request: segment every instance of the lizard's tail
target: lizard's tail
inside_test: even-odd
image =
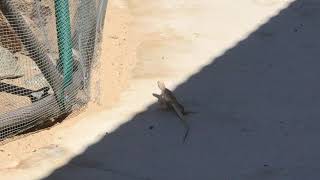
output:
[[[183,112],[182,113],[180,108],[179,110],[179,106],[178,108],[177,104],[173,103],[171,103],[172,106],[179,118],[183,121],[184,121],[184,117]]]
[[[183,112],[181,112],[179,108],[178,108],[176,104],[173,103],[172,106],[177,114],[186,130],[183,141],[184,143],[189,133],[189,129],[190,129],[188,124],[184,116]]]
[[[183,140],[183,144],[188,136],[189,132],[189,127],[187,127],[186,130]]]

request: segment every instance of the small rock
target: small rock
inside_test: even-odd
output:
[[[8,50],[6,48],[0,47],[0,77],[7,76],[16,76],[23,75],[22,72],[23,74],[21,67],[19,66],[18,61],[12,53]]]
[[[119,39],[119,37],[115,36],[108,36],[112,39]]]
[[[149,126],[150,131],[151,130],[154,129],[154,126]]]

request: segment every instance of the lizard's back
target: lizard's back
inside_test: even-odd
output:
[[[170,108],[174,108],[172,106],[173,104],[177,105],[180,110],[181,113],[184,113],[184,107],[179,103],[174,95],[170,90],[166,89],[165,89],[164,93],[161,95],[164,97],[162,97]]]

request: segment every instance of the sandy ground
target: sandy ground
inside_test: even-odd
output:
[[[108,12],[106,18],[106,27],[103,33],[103,41],[101,45],[101,49],[98,53],[100,62],[95,65],[93,77],[92,90],[93,101],[86,108],[73,113],[70,117],[61,124],[47,130],[42,130],[36,133],[32,133],[1,142],[2,146],[0,148],[0,157],[1,161],[0,166],[2,172],[9,168],[15,168],[20,162],[29,157],[40,149],[50,146],[58,139],[62,141],[62,137],[57,137],[55,133],[61,129],[64,129],[74,125],[80,119],[91,115],[104,109],[110,109],[112,105],[118,101],[120,93],[127,87],[129,76],[135,64],[136,59],[134,54],[134,50],[128,45],[129,35],[128,35],[131,18],[128,10],[112,2],[110,2]]]
[[[6,144],[1,147],[0,179],[110,179],[115,180],[150,179],[167,180],[218,179],[252,180],[273,179],[316,179],[320,177],[317,159],[319,155],[318,137],[319,131],[318,93],[319,62],[312,57],[318,57],[320,44],[314,40],[320,30],[320,26],[316,19],[320,17],[319,3],[309,0],[274,0],[270,1],[258,0],[245,0],[241,1],[225,0],[172,1],[112,0],[110,2],[101,57],[101,72],[97,71],[96,76],[100,78],[101,87],[100,96],[90,105],[86,111],[52,128]],[[183,130],[176,117],[172,114],[158,110],[151,92],[159,92],[155,84],[158,79],[165,81],[168,87],[174,91],[186,108],[199,113],[187,117],[191,127],[191,132],[186,144],[181,144]]]

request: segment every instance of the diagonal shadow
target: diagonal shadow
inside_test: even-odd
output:
[[[65,166],[58,169],[45,179],[110,179],[114,180],[131,179],[176,180],[212,179],[257,180],[270,179],[274,180],[315,179],[320,178],[320,167],[318,163],[320,156],[320,145],[318,139],[320,135],[320,94],[320,85],[319,81],[320,73],[320,42],[318,38],[320,34],[320,1],[312,0],[298,0],[282,11],[276,16],[234,47],[226,52],[178,87],[174,92],[179,97],[185,97],[184,103],[188,107],[199,109],[199,113],[192,115],[189,122],[192,129],[186,144],[182,144],[183,129],[175,117],[165,113],[160,114],[152,104],[145,112],[139,113],[128,122],[89,148],[82,154],[74,158]]]

